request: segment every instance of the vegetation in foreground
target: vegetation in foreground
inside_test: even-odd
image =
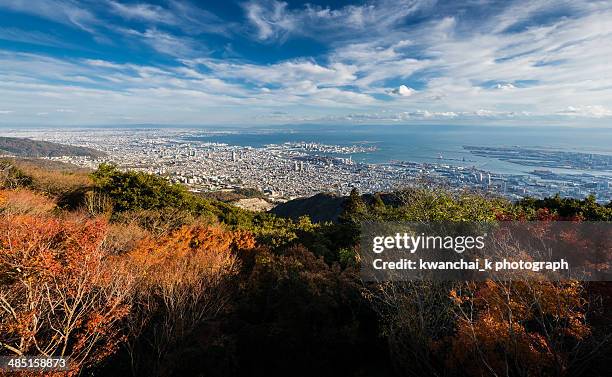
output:
[[[0,163],[0,352],[4,355],[38,354],[71,356],[71,375],[118,376],[260,375],[451,376],[604,376],[609,372],[612,298],[612,285],[607,283],[551,282],[534,284],[526,282],[419,282],[364,284],[359,280],[355,250],[361,221],[368,219],[421,221],[518,219],[611,221],[612,205],[600,206],[591,197],[581,201],[565,199],[525,200],[516,204],[468,192],[456,194],[439,190],[407,189],[393,194],[393,201],[376,194],[366,199],[354,192],[345,201],[338,223],[313,223],[306,217],[292,220],[265,213],[254,213],[194,194],[157,176],[121,171],[107,164],[90,174],[68,169],[39,168],[35,164],[11,160]]]

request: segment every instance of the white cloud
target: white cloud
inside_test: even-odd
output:
[[[256,27],[259,39],[282,38],[295,29],[297,21],[291,14],[287,13],[287,3],[272,0],[272,1],[259,2],[253,1],[245,4],[245,8],[246,14],[250,22]]]
[[[432,124],[449,121],[471,124],[475,122],[485,122],[528,121],[532,121],[536,119],[543,122],[549,120],[544,117],[535,117],[531,114],[526,112],[509,112],[486,110],[483,109],[469,112],[453,111],[439,111],[432,109],[415,109],[407,111],[392,111],[386,110],[370,112],[358,112],[345,114],[331,115],[327,115],[318,117],[292,116],[287,114],[282,116],[284,122],[339,122],[343,121],[361,123],[420,123],[424,122]],[[269,119],[275,119],[279,117],[273,114],[266,117]]]
[[[124,18],[131,20],[135,19],[158,23],[176,24],[177,20],[174,14],[163,8],[161,6],[143,3],[131,4],[125,4],[115,1],[109,1],[112,11]]]
[[[56,22],[77,27],[88,32],[93,32],[93,26],[100,22],[93,13],[82,7],[77,1],[71,0],[1,0],[0,7],[8,10],[30,14]]]
[[[140,3],[126,3],[110,0],[108,2],[110,6],[110,11],[127,20],[141,21],[150,24],[154,24],[167,25],[176,27],[189,34],[210,33],[225,35],[229,35],[231,30],[237,27],[232,22],[228,22],[221,19],[212,13],[190,3],[186,1],[169,0],[164,3],[165,7],[156,4]]]
[[[69,48],[76,48],[77,46],[73,45],[50,33],[45,33],[31,30],[27,30],[11,27],[0,27],[0,40],[4,40],[32,44],[36,45]]]
[[[27,114],[46,113],[50,121],[93,122],[98,119],[130,118],[140,122],[158,122],[176,115],[180,120],[193,122],[223,119],[252,119],[253,115],[270,114],[277,110],[299,109],[300,119],[322,119],[328,116],[352,121],[473,120],[488,121],[555,117],[562,120],[605,119],[612,117],[612,69],[608,63],[612,52],[612,2],[571,4],[572,17],[547,17],[545,25],[532,20],[555,8],[555,0],[540,1],[536,6],[520,3],[530,9],[520,9],[519,5],[506,7],[503,12],[483,16],[477,23],[458,16],[450,17],[441,12],[414,27],[402,24],[407,18],[427,8],[428,1],[374,1],[363,5],[328,8],[311,5],[298,8],[276,1],[251,1],[243,5],[256,39],[271,42],[281,42],[294,36],[316,38],[327,43],[329,51],[313,58],[305,57],[263,64],[239,58],[223,59],[200,44],[192,33],[228,30],[205,13],[201,21],[194,6],[174,1],[164,2],[163,6],[113,1],[112,9],[126,19],[144,22],[140,29],[110,27],[131,42],[140,40],[146,47],[177,59],[174,65],[142,65],[95,59],[52,58],[38,54],[0,52],[0,97],[6,107],[14,110],[2,119],[25,119]],[[75,26],[62,10],[47,9],[44,17]],[[0,7],[26,11],[22,1],[8,0],[0,3]],[[65,9],[78,7],[78,3],[68,0],[49,0]],[[15,39],[19,33],[0,27],[0,34]],[[213,19],[208,30],[204,25],[207,16]],[[98,25],[94,14],[87,26]],[[77,113],[59,109],[79,109]],[[45,39],[40,35],[28,35],[33,38]],[[398,96],[391,101],[385,94]]]
[[[91,66],[98,67],[111,68],[118,69],[122,67],[121,65],[113,63],[108,61],[97,59],[84,59],[84,62]]]
[[[495,85],[495,89],[504,90],[511,90],[516,88],[516,86],[511,83],[499,83]]]
[[[355,80],[354,67],[340,63],[333,63],[327,66],[320,65],[310,60],[291,60],[269,65],[261,65],[239,62],[227,62],[219,60],[209,59],[200,59],[198,60],[187,61],[187,64],[200,64],[212,70],[216,75],[227,78],[242,79],[249,82],[263,84],[277,84],[283,86],[290,86],[298,82],[310,81],[315,83],[320,86],[330,86],[347,85]]]
[[[409,97],[413,95],[413,94],[417,92],[413,89],[405,85],[401,85],[397,88],[388,91],[392,94],[404,97]]]
[[[569,116],[576,116],[597,118],[612,117],[612,109],[603,106],[597,105],[595,106],[569,106],[564,110],[557,113],[559,114]]]
[[[314,108],[355,108],[374,103],[374,99],[367,95],[331,87],[319,87],[309,80],[296,80],[310,75],[326,77],[331,81],[336,80],[336,74],[315,66],[305,65],[302,73],[282,88],[248,87],[226,81],[223,77],[216,77],[217,72],[202,73],[186,66],[181,69],[173,67],[159,67],[122,64],[99,60],[79,60],[67,61],[31,54],[16,54],[0,53],[3,66],[0,70],[0,96],[3,100],[3,104],[16,110],[10,119],[2,119],[16,124],[28,122],[32,113],[44,117],[46,124],[97,124],[109,121],[126,121],[162,123],[195,123],[249,119],[254,117],[248,113],[261,109],[288,108],[298,106],[310,106]],[[78,82],[67,84],[57,79],[68,74],[86,77],[99,84],[95,90]],[[27,82],[21,78],[29,74]],[[231,111],[219,111],[224,108]]]
[[[142,32],[132,29],[117,28],[118,31],[129,37],[136,37],[141,41],[149,46],[158,52],[172,56],[179,57],[186,57],[193,56],[197,53],[201,53],[207,50],[191,38],[185,37],[180,37],[155,28],[149,28]]]
[[[308,4],[300,8],[291,9],[286,2],[274,0],[251,0],[243,5],[248,20],[257,31],[257,37],[261,40],[283,40],[291,34],[305,35],[319,39],[330,39],[364,33],[371,35],[386,31],[407,17],[431,6],[436,1],[430,0],[379,0],[370,2],[363,5],[348,5],[335,9]]]

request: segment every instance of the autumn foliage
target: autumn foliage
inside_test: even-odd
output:
[[[111,262],[106,260],[104,251],[101,247],[107,228],[106,220],[90,219],[83,221],[42,216],[4,214],[0,220],[0,344],[4,350],[17,355],[31,354],[65,356],[70,356],[74,372],[100,361],[115,351],[122,340],[121,331],[121,322],[127,315],[130,309],[126,299],[130,293],[132,277],[115,268]]]
[[[480,284],[469,283],[458,289],[451,290],[450,297],[455,304],[454,311],[457,316],[457,326],[456,333],[451,340],[451,351],[447,361],[447,366],[464,368],[470,375],[490,374],[503,375],[509,372],[513,375],[523,374],[537,376],[558,375],[567,375],[573,362],[577,363],[576,346],[590,335],[591,329],[586,323],[586,303],[583,297],[581,285],[576,280],[558,283],[546,282],[495,282],[490,280]]]
[[[68,356],[71,361],[71,374],[93,367],[106,359],[121,347],[135,345],[141,336],[151,343],[160,363],[171,353],[171,348],[204,321],[214,318],[225,310],[229,302],[228,279],[238,272],[237,252],[255,247],[254,237],[247,231],[226,231],[221,226],[203,225],[186,226],[161,237],[145,233],[126,251],[113,249],[118,241],[107,242],[113,228],[105,217],[90,217],[83,213],[52,215],[49,211],[55,207],[52,200],[26,190],[0,192],[0,344],[3,354],[22,355]]]
[[[368,199],[353,191],[337,223],[315,223],[305,216],[298,220],[245,211],[190,192],[161,178],[104,165],[90,177],[74,171],[48,172],[35,166],[0,163],[0,355],[37,355],[70,356],[72,365],[66,375],[130,376],[250,376],[254,375],[327,376],[349,375],[362,376],[605,376],[612,351],[612,293],[609,282],[587,283],[575,281],[416,281],[365,283],[359,279],[359,258],[355,255],[362,221],[534,221],[524,241],[556,240],[551,225],[559,220],[596,221],[608,219],[612,208],[587,199],[580,201],[557,198],[513,203],[468,192],[452,193],[440,190],[408,189]],[[590,265],[611,260],[588,254],[594,241],[577,232],[568,231],[560,238]]]
[[[185,226],[165,237],[160,238],[146,237],[131,251],[122,258],[131,272],[138,277],[132,301],[137,310],[132,311],[127,327],[130,338],[128,345],[132,367],[149,375],[163,375],[166,369],[174,367],[173,360],[178,344],[191,335],[203,323],[214,319],[226,312],[230,304],[231,292],[231,278],[238,273],[239,265],[237,255],[240,251],[252,249],[255,245],[253,237],[250,233],[241,231],[227,231],[218,226],[195,225],[189,227]],[[155,356],[142,362],[138,359],[138,355],[150,352]]]

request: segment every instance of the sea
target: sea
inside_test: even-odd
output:
[[[445,125],[294,125],[269,127],[261,126],[211,128],[207,127],[187,139],[241,146],[260,147],[273,144],[304,142],[346,146],[354,145],[375,146],[376,150],[350,155],[354,161],[366,163],[387,163],[397,161],[443,164],[473,167],[490,172],[504,174],[528,174],[539,167],[521,165],[488,157],[475,156],[463,146],[515,147],[612,155],[612,128],[565,127],[549,126],[491,126]],[[585,171],[574,169],[547,169],[558,173],[603,175],[612,176],[612,172]]]

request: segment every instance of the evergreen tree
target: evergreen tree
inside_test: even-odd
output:
[[[344,223],[359,224],[367,216],[368,210],[367,206],[359,192],[357,188],[353,188],[343,206],[343,211],[339,218],[340,223]]]

